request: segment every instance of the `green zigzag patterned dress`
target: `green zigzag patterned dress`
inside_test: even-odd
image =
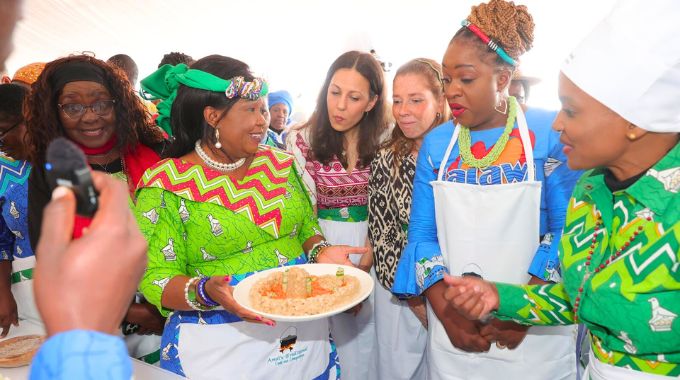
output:
[[[554,325],[575,323],[574,300],[581,294],[576,317],[587,326],[591,333],[593,354],[602,362],[643,372],[669,376],[680,375],[680,279],[680,143],[642,177],[627,189],[613,193],[606,187],[602,171],[595,170],[585,174],[579,182],[569,203],[564,231],[559,250],[564,284],[524,286],[497,284],[500,298],[500,307],[496,314],[500,319],[511,319],[531,325]],[[594,232],[597,218],[602,219],[604,231]],[[594,249],[590,265],[585,264],[592,245]],[[611,261],[612,254],[619,251],[621,255]]]
[[[141,289],[145,297],[166,315],[171,311],[162,308],[160,302],[164,284],[177,275],[197,276],[226,275],[236,276],[276,267],[304,255],[302,244],[320,231],[308,199],[293,168],[291,155],[277,149],[261,148],[244,178],[236,182],[221,173],[177,159],[166,159],[147,171],[137,192],[136,211],[141,230],[149,242],[149,261],[147,270],[141,284]]]
[[[261,145],[244,178],[236,181],[222,173],[178,159],[165,159],[146,171],[138,188],[135,211],[138,223],[148,242],[148,266],[139,288],[147,300],[157,306],[163,315],[169,315],[161,343],[161,367],[184,376],[184,369],[179,356],[180,339],[179,324],[195,324],[224,325],[239,322],[239,318],[222,310],[202,312],[169,310],[161,306],[162,293],[169,280],[177,275],[196,276],[232,275],[230,284],[234,285],[255,272],[280,266],[306,263],[306,257],[302,245],[311,237],[321,233],[310,202],[294,169],[292,156],[278,149]],[[318,378],[333,378],[332,374],[339,370],[335,350],[330,340],[326,342],[329,354],[326,369]],[[251,355],[261,359],[264,354],[259,352]]]

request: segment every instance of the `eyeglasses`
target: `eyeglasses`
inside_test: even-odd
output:
[[[95,102],[90,105],[85,105],[76,103],[64,104],[58,104],[58,106],[66,115],[72,119],[78,119],[82,117],[88,109],[91,109],[93,113],[99,116],[104,116],[108,114],[112,111],[115,100],[103,100]]]
[[[9,128],[0,132],[0,141],[2,141],[11,131],[15,129],[19,126],[24,122],[24,120],[20,120],[20,121],[16,123]]]

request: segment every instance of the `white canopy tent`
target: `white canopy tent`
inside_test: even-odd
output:
[[[422,0],[417,2],[402,0],[347,0],[340,2],[317,0],[186,1],[177,0],[24,0],[24,16],[15,33],[15,49],[7,64],[9,73],[30,62],[47,61],[76,52],[91,51],[103,60],[120,52],[130,55],[138,64],[141,78],[153,71],[164,54],[173,51],[180,51],[197,58],[210,54],[228,55],[246,61],[256,72],[269,79],[272,90],[287,89],[296,97],[297,109],[309,113],[313,108],[319,87],[331,62],[342,52],[353,49],[366,50],[375,49],[383,59],[392,63],[392,71],[387,77],[391,83],[393,71],[410,58],[427,57],[440,60],[450,39],[477,0]],[[562,60],[578,42],[610,9],[615,0],[599,1],[577,0],[561,1],[519,0],[529,7],[536,23],[534,48],[523,57],[522,70],[525,74],[542,78],[542,83],[532,90],[530,104],[554,109],[559,106],[556,95],[556,78]]]

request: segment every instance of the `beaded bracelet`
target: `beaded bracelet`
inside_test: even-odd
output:
[[[196,288],[198,294],[200,298],[207,307],[216,307],[220,305],[210,297],[205,289],[205,286],[210,277],[204,277],[199,280]]]
[[[322,239],[322,241],[315,243],[310,250],[308,254],[308,262],[311,263],[316,263],[317,259],[323,248],[325,248],[330,246],[332,245],[328,242]]]
[[[188,305],[194,310],[199,311],[205,311],[210,309],[202,305],[197,301],[196,296],[196,292],[194,288],[194,291],[190,290],[192,284],[201,279],[201,277],[192,277],[186,282],[184,290],[185,300]]]

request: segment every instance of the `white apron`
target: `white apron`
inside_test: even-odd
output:
[[[434,194],[438,238],[445,264],[453,275],[471,272],[481,275],[486,280],[520,284],[526,284],[530,278],[527,271],[539,244],[541,182],[536,180],[533,154],[527,124],[521,108],[517,106],[517,120],[527,162],[527,181],[508,184],[483,186],[450,182],[443,180],[449,155],[457,140],[461,126],[456,127],[440,166],[437,180],[431,182]],[[575,327],[531,327],[523,342],[514,350],[498,349],[493,343],[488,353],[469,353],[459,350],[452,345],[442,324],[428,306],[429,330],[429,343],[427,351],[430,379],[522,379],[526,380],[563,379],[575,379]]]
[[[274,327],[242,321],[222,324],[207,324],[179,323],[179,341],[177,349],[184,374],[191,379],[312,379],[322,374],[329,364],[330,345],[328,341],[329,332],[327,319],[309,322],[293,323],[278,322]],[[330,379],[335,379],[335,368],[330,373]]]
[[[625,368],[611,365],[602,362],[594,356],[591,349],[589,356],[589,363],[584,373],[583,380],[653,380],[674,379],[678,379],[678,377],[673,377],[646,373]]]
[[[356,316],[351,314],[343,313],[330,317],[330,324],[331,334],[336,344],[341,370],[342,380],[355,380],[376,379],[377,367],[377,354],[375,348],[376,343],[374,305],[374,291],[362,304],[362,308]],[[364,246],[367,236],[368,226],[366,221],[356,222],[347,222],[319,219],[318,222],[327,241],[333,245]],[[355,264],[359,263],[362,255],[350,255],[350,260]],[[375,271],[371,268],[371,276],[376,282]]]
[[[374,289],[374,305],[376,337],[376,345],[378,373],[374,379],[387,379],[422,380],[427,378],[427,364],[425,352],[427,341],[427,331],[405,301],[397,299],[390,291],[386,289],[377,280]]]

